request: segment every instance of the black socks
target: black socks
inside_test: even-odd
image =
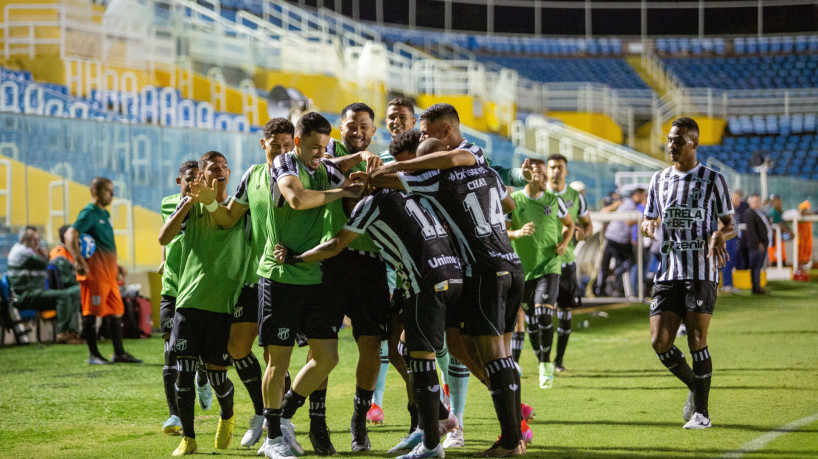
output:
[[[261,415],[263,411],[262,383],[261,382],[262,374],[260,365],[255,355],[252,352],[242,359],[234,360],[234,366],[239,377],[246,388],[253,404],[254,410],[256,415]]]
[[[440,387],[434,358],[429,360],[412,358],[411,363],[414,380],[415,399],[420,417],[420,426],[424,433],[423,441],[426,448],[433,449],[439,445],[439,435],[438,431],[440,407]]]
[[[708,402],[712,370],[712,362],[708,348],[707,346],[702,349],[692,353],[693,365],[693,373],[694,377],[693,384],[694,399],[695,411],[709,418],[708,407]]]

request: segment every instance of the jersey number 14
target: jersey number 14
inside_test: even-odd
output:
[[[499,197],[499,194],[496,188],[492,187],[489,191],[489,214],[487,220],[481,207],[475,192],[467,194],[463,204],[466,209],[469,213],[475,225],[475,233],[477,237],[486,237],[492,233],[492,226],[504,229],[505,225],[502,209],[502,203]]]

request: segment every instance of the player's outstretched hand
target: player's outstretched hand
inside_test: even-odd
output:
[[[354,183],[367,183],[369,179],[370,175],[370,173],[368,172],[357,171],[350,173],[349,179]]]
[[[379,156],[367,151],[362,152],[362,157],[365,162],[366,160],[366,171],[368,174],[372,172],[379,167],[383,165],[383,160]]]
[[[641,231],[643,236],[647,237],[655,241],[655,231],[659,224],[658,219],[649,219],[645,218],[642,222],[641,227]]]
[[[586,239],[586,235],[584,229],[580,227],[577,225],[575,228],[574,238],[577,242],[582,241]]]
[[[718,231],[713,233],[710,242],[710,247],[708,257],[715,258],[716,265],[720,270],[730,258],[726,248],[726,242],[722,234]]]
[[[200,172],[196,180],[190,184],[190,192],[196,196],[196,201],[206,205],[211,204],[215,199],[217,194],[216,189],[216,183],[218,179],[214,178],[208,186],[203,174]]]
[[[351,198],[359,198],[362,194],[366,183],[360,182],[354,182],[344,188],[344,197]]]

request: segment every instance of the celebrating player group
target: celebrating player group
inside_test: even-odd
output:
[[[350,427],[352,452],[371,450],[366,423],[382,419],[383,376],[390,361],[406,382],[409,431],[390,451],[402,458],[445,457],[444,447],[464,446],[463,415],[469,373],[488,388],[500,426],[500,438],[479,457],[503,457],[523,455],[533,435],[528,426],[534,410],[521,401],[519,352],[512,352],[512,337],[526,327],[539,364],[539,388],[549,389],[563,365],[577,289],[574,243],[591,235],[592,225],[583,195],[566,185],[567,161],[562,155],[524,162],[520,168],[508,169],[493,165],[479,148],[462,137],[457,111],[449,104],[435,104],[421,113],[418,132],[412,102],[398,97],[387,104],[386,121],[393,143],[381,154],[367,151],[375,131],[375,112],[364,103],[352,103],[342,110],[339,141],[330,138],[332,126],[320,113],[306,113],[294,125],[281,117],[266,123],[260,143],[267,160],[246,170],[233,196],[226,190],[231,174],[226,155],[213,151],[181,165],[177,181],[181,192],[162,201],[165,223],[158,236],[163,248],[162,328],[166,340],[163,378],[170,416],[162,428],[167,433],[184,435],[173,455],[193,454],[197,449],[194,421],[195,402],[208,409],[214,392],[221,410],[214,447],[225,450],[231,443],[236,417],[233,407],[234,386],[226,374],[232,364],[253,402],[254,412],[240,445],[250,447],[263,440],[258,455],[286,459],[304,455],[291,420],[299,408],[309,403],[309,440],[316,455],[332,455],[336,452],[326,424],[326,398],[332,370],[338,363],[338,332],[348,316],[359,352]],[[710,360],[704,340],[715,294],[709,290],[712,274],[706,257],[662,272],[668,282],[651,313],[654,346],[665,364],[690,387],[698,422],[705,423]],[[670,198],[664,199],[674,175],[661,171],[651,185],[643,230],[651,236]],[[693,371],[681,369],[682,354],[671,343],[682,316],[689,330],[698,330]],[[309,347],[306,364],[291,379],[288,371],[294,345]],[[704,295],[709,299],[685,317],[687,302],[678,306],[675,291],[692,298]],[[693,185],[724,192],[717,177],[699,174]],[[677,286],[675,272],[706,276],[701,281]],[[555,310],[558,318],[556,360],[550,363]],[[714,233],[716,247],[733,230],[724,217],[724,229]],[[265,370],[251,351],[256,338],[264,350]],[[729,200],[717,199],[719,218],[730,214]],[[661,221],[667,238],[676,234]],[[510,194],[506,186],[520,187]]]

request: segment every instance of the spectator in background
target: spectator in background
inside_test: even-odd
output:
[[[609,290],[615,290],[614,283],[620,280],[621,274],[629,270],[636,262],[632,240],[632,228],[639,222],[635,220],[616,220],[609,223],[604,235],[606,242],[594,292],[597,297],[606,296],[606,284]],[[617,206],[617,213],[636,211],[639,204],[644,204],[646,193],[644,188],[637,188],[632,191],[630,198],[624,199],[621,204]],[[616,260],[618,265],[612,274],[609,266],[612,258]]]
[[[743,220],[746,226],[744,233],[749,255],[749,267],[751,272],[752,290],[752,294],[763,294],[768,293],[760,286],[760,273],[764,265],[767,254],[767,250],[770,240],[770,226],[766,217],[761,211],[762,204],[760,195],[755,193],[750,196],[748,201],[749,207],[744,213]]]
[[[65,234],[70,226],[65,225],[59,229],[59,235],[61,243],[54,247],[49,254],[49,263],[57,268],[59,278],[64,290],[75,290],[79,299],[80,289],[79,284],[76,278],[76,274],[75,261],[65,245]]]
[[[623,200],[619,194],[615,191],[611,191],[609,194],[602,199],[602,208],[599,210],[602,212],[615,212],[621,204],[622,204]]]
[[[783,219],[783,202],[780,195],[774,194],[770,196],[770,208],[768,216],[773,225],[778,224],[780,227],[782,235],[781,244],[782,263],[786,263],[787,259],[786,247],[784,242],[785,236],[792,237],[793,233],[787,224]],[[778,242],[775,237],[775,233],[773,233],[772,242],[768,252],[769,258],[771,263],[777,263],[777,258]]]
[[[746,227],[743,218],[744,214],[748,208],[748,204],[744,199],[744,192],[740,189],[736,188],[733,192],[731,196],[732,205],[735,210],[735,216],[738,233],[739,235],[735,244],[736,255],[735,262],[728,262],[725,266],[730,265],[731,275],[730,284],[732,287],[732,268],[741,270],[748,269],[749,256],[747,250],[747,246],[744,239],[743,233]],[[731,259],[734,258],[732,253],[730,255]],[[728,244],[728,254],[730,249]]]
[[[17,308],[41,311],[56,310],[59,331],[56,337],[56,342],[62,344],[84,344],[78,333],[79,327],[80,293],[78,289],[71,290],[45,289],[46,283],[48,259],[48,249],[40,244],[40,236],[38,230],[32,226],[27,226],[21,231],[19,241],[13,245],[9,253],[8,262],[9,269],[8,273],[9,283],[18,299]]]
[[[813,223],[809,221],[798,222],[798,266],[811,264],[813,247]],[[810,202],[805,200],[798,205],[799,214],[802,216],[812,215]]]

